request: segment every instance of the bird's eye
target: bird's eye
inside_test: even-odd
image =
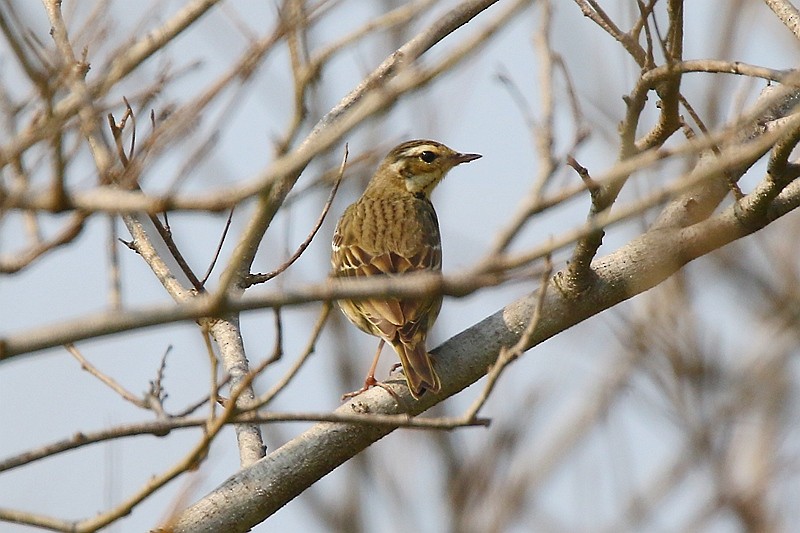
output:
[[[421,152],[420,156],[419,156],[424,162],[429,163],[433,162],[438,156],[437,154],[431,151],[425,151]]]

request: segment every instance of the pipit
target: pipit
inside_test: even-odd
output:
[[[394,276],[417,271],[441,271],[442,259],[441,239],[436,213],[430,199],[431,192],[454,166],[480,158],[479,154],[459,153],[438,142],[427,140],[412,140],[395,147],[382,161],[361,197],[346,209],[335,229],[332,244],[333,276],[345,278],[376,276]],[[426,391],[437,393],[441,388],[440,380],[426,348],[426,336],[438,316],[443,300],[439,294],[421,298],[402,298],[386,297],[364,300],[340,300],[339,306],[347,318],[363,331],[380,338],[378,349],[363,386],[360,390],[345,394],[343,398],[352,397],[377,384],[374,374],[383,344],[388,341],[398,355],[412,396],[417,398]]]

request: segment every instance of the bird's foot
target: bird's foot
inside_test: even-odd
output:
[[[357,396],[375,386],[377,386],[388,392],[395,400],[401,406],[401,400],[393,390],[383,383],[379,382],[372,376],[368,376],[362,388],[342,395],[341,400],[346,401]]]
[[[341,399],[344,401],[359,395],[364,392],[377,385],[380,385],[373,375],[369,375],[365,380],[363,387],[355,391],[349,392],[342,395]]]

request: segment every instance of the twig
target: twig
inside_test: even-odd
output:
[[[638,43],[628,34],[621,31],[595,0],[574,0],[584,15],[594,22],[622,45],[628,53],[632,56],[639,66],[644,66],[646,55],[644,51]]]
[[[70,343],[63,346],[81,365],[82,369],[88,372],[110,388],[124,399],[140,408],[149,409],[147,402],[139,398],[135,395],[127,390],[115,380],[101,371],[89,362],[80,352],[75,345]]]
[[[575,158],[571,155],[567,157],[567,165],[573,168],[580,177],[592,197],[596,195],[600,187],[592,178],[587,168],[579,164]]]
[[[108,119],[108,126],[111,131],[111,134],[117,147],[117,156],[122,163],[123,166],[128,166],[130,159],[125,153],[125,149],[122,144],[122,132],[129,117],[133,116],[133,111],[127,100],[125,102],[125,113],[122,114],[122,118],[117,122],[112,113],[106,115]],[[134,127],[133,131],[136,132],[136,128]]]
[[[127,99],[124,99],[126,106],[126,110],[120,122],[116,123],[112,114],[108,114],[109,126],[116,143],[118,156],[125,170],[130,171],[133,167],[133,156],[135,148],[135,133],[136,125],[135,118]],[[203,292],[202,285],[183,256],[173,238],[168,225],[163,225],[155,214],[148,213],[147,216],[161,238],[169,253],[176,262],[181,271],[192,285],[196,292]],[[132,126],[131,144],[128,154],[125,153],[122,143],[122,133],[128,118],[131,118]],[[130,172],[127,177],[128,181],[119,184],[124,188],[140,189],[135,173]],[[129,230],[133,229],[131,225],[135,217],[131,215],[123,215]],[[142,233],[134,241],[138,241],[145,238],[146,234]],[[154,119],[151,113],[151,121]],[[167,215],[165,211],[165,221]]]
[[[158,416],[162,418],[167,416],[163,404],[168,396],[162,385],[167,358],[173,347],[170,344],[164,352],[154,380],[150,381],[150,387],[147,396],[148,405],[151,410],[155,411]]]
[[[188,279],[195,291],[199,292],[203,292],[204,288],[183,256],[173,238],[170,230],[160,221],[156,215],[149,215],[149,217],[166,246],[171,256],[174,258],[182,272]]]
[[[187,406],[183,409],[171,415],[172,418],[177,419],[187,417],[196,411],[201,407],[207,403],[219,401],[218,395],[212,398],[208,395]],[[219,390],[230,382],[230,375],[226,374],[218,381],[215,389]]]
[[[217,378],[219,371],[219,361],[215,353],[208,330],[207,326],[201,328],[201,332],[206,353],[209,363],[210,390],[209,397],[209,423],[213,422],[216,416],[216,406],[219,402],[219,392]]]
[[[252,274],[244,280],[243,286],[247,287],[268,281],[279,275],[291,266],[303,253],[307,248],[319,230],[331,206],[340,184],[346,167],[349,152],[347,143],[345,145],[343,158],[340,165],[339,170],[327,200],[314,226],[304,241],[300,245],[290,258],[276,269],[265,274]]]
[[[308,21],[304,3],[297,0],[290,0],[285,3],[280,15],[282,19],[282,25],[286,27],[286,38],[293,80],[294,96],[294,107],[292,120],[283,139],[278,144],[277,151],[280,155],[286,153],[308,114],[308,108],[306,104],[307,91],[311,83],[315,81],[317,72],[309,70],[309,56],[307,43]]]
[[[710,135],[709,131],[704,122],[689,101],[681,94],[679,94],[680,102],[687,111],[694,122],[703,134],[703,135],[708,136]],[[727,181],[735,200],[740,200],[744,195],[735,178],[730,171],[725,172]],[[713,145],[711,149],[718,157],[721,151],[719,146]]]
[[[55,249],[72,242],[82,231],[88,218],[88,214],[81,211],[77,211],[71,214],[59,232],[54,236],[48,240],[38,242],[26,249],[19,251],[15,251],[11,254],[0,257],[0,274],[10,274],[18,272],[31,264],[36,260],[45,254]]]
[[[503,347],[498,355],[496,362],[489,370],[487,374],[487,380],[482,392],[473,402],[465,412],[462,419],[466,421],[475,419],[476,415],[485,404],[495,387],[500,376],[510,363],[519,358],[531,343],[540,320],[548,286],[553,269],[552,258],[548,255],[545,259],[545,268],[542,272],[536,305],[528,323],[517,342],[512,347]]]
[[[231,207],[227,217],[225,226],[218,242],[215,252],[209,265],[200,283],[201,287],[205,287],[206,284],[220,255],[226,237],[229,231],[231,225],[235,207]]]
[[[119,122],[116,121],[112,113],[108,113],[107,117],[109,126],[117,149],[117,155],[124,167],[128,166],[132,157],[135,144],[136,127],[134,114],[127,98],[123,97],[123,100],[126,106],[125,112]],[[129,153],[126,154],[123,144],[122,133],[125,127],[128,118],[131,118],[133,126],[132,129]]]
[[[122,282],[120,262],[120,250],[118,246],[117,218],[113,215],[106,216],[107,226],[107,244],[109,277],[108,281],[109,285],[109,306],[111,310],[118,311],[122,309]]]
[[[204,417],[175,417],[116,426],[95,432],[78,432],[72,436],[0,461],[0,473],[9,470],[30,464],[39,460],[86,446],[119,439],[144,435],[163,437],[175,430],[197,428],[203,428],[209,421]],[[225,424],[252,423],[265,424],[295,422],[324,422],[363,425],[398,427],[413,429],[437,429],[448,430],[462,427],[487,426],[491,423],[488,419],[476,418],[466,421],[461,417],[444,417],[428,418],[412,417],[404,414],[398,415],[386,415],[354,412],[349,415],[325,412],[283,413],[277,412],[249,412],[236,415],[227,420]]]
[[[283,330],[281,308],[276,306],[273,310],[275,331],[275,338],[273,352],[270,357],[267,358],[267,365],[271,364],[280,360],[283,354]]]
[[[253,404],[254,408],[259,408],[264,406],[271,402],[289,383],[314,351],[316,343],[329,316],[331,308],[331,303],[324,303],[322,309],[309,337],[306,347],[292,366],[281,379],[274,384],[271,389],[254,400]]]

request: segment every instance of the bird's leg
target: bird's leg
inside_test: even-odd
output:
[[[380,355],[385,342],[384,338],[380,340],[374,359],[367,375],[365,379],[364,386],[359,390],[347,393],[342,396],[342,401],[344,401],[360,394],[372,387],[379,384],[374,375],[376,370]]]

